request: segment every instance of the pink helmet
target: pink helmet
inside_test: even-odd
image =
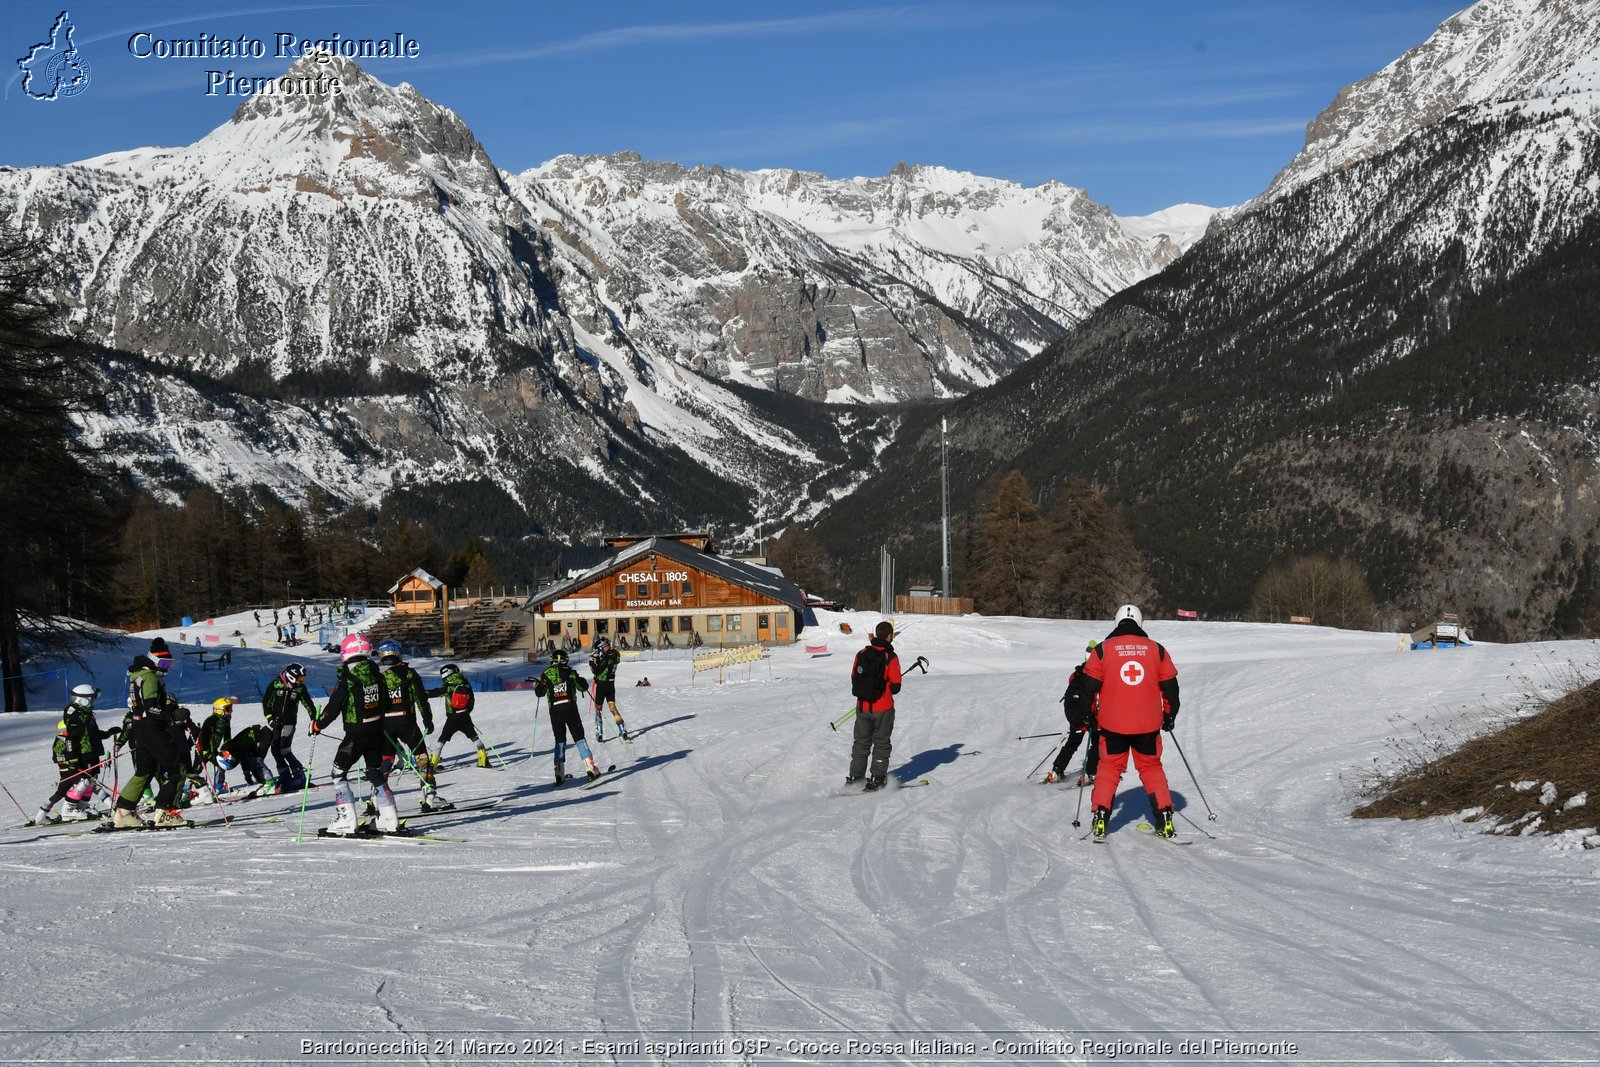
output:
[[[370,656],[373,650],[373,646],[369,638],[361,634],[354,634],[345,638],[341,644],[341,661],[348,661],[354,658]]]

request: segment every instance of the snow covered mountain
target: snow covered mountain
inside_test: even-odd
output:
[[[1510,87],[1588,85],[1596,50],[1564,48],[1569,37],[1596,42],[1600,4],[1485,2],[1447,24],[1404,68],[1410,76],[1372,79],[1340,97],[1361,102],[1362,129],[1386,114],[1411,127],[1365,155],[1331,138],[1278,194],[1256,199],[1227,226],[1214,228],[1169,269],[1114,296],[1064,340],[1000,383],[961,400],[950,410],[954,511],[970,508],[993,471],[1017,466],[1046,497],[1072,475],[1103,481],[1130,510],[1161,587],[1185,607],[1225,614],[1247,611],[1252,587],[1271,564],[1318,552],[1363,563],[1379,598],[1412,615],[1458,609],[1486,631],[1524,637],[1579,632],[1579,619],[1600,618],[1600,158],[1600,121],[1586,94],[1506,100]],[[908,476],[870,480],[820,527],[834,545],[899,543],[905,568],[930,573],[935,537],[906,527],[905,514],[937,516],[939,440],[935,426],[892,448],[884,465]],[[1462,89],[1444,115],[1423,125],[1412,94],[1461,70],[1496,72],[1492,89]],[[1565,19],[1561,65],[1547,36],[1510,32],[1517,12],[1548,29]]]
[[[559,157],[514,179],[527,209],[577,268],[590,271],[634,344],[713,375],[817,399],[885,401],[960,394],[996,380],[1079,321],[1106,297],[1153,272],[1177,255],[1177,246],[1132,235],[1081,190],[1053,182],[1034,188],[934,167],[902,165],[885,177],[836,180],[788,169],[750,172],[648,161],[626,152],[608,157]]]
[[[1600,103],[1600,8],[1591,0],[1482,0],[1444,22],[1429,39],[1368,78],[1347,87],[1308,125],[1305,149],[1275,178],[1260,200],[1272,200],[1319,177],[1393,148],[1410,135],[1457,112],[1497,105],[1513,108],[1543,107],[1593,112]]]
[[[1000,378],[1118,289],[1152,273],[1176,251],[1165,239],[1132,236],[1080,190],[1053,183],[1034,189],[933,168],[903,167],[887,177],[840,182],[790,171],[747,173],[646,162],[634,156],[556,160],[518,177],[498,171],[461,117],[424,99],[411,85],[386,86],[347,60],[323,55],[298,60],[289,77],[336,74],[344,91],[256,95],[213,133],[185,148],[124,151],[61,167],[0,170],[0,209],[51,250],[51,277],[75,337],[101,354],[106,408],[85,426],[89,442],[126,468],[162,484],[262,485],[293,501],[317,484],[339,499],[374,502],[395,489],[484,482],[534,512],[535,525],[568,532],[593,524],[748,526],[771,501],[768,521],[804,515],[858,479],[896,420],[854,407],[820,408],[809,401],[886,401],[955,395]]]

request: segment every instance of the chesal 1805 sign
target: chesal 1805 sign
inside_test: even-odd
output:
[[[649,584],[675,581],[688,582],[691,576],[689,571],[667,571],[658,573],[653,571],[621,572],[617,577],[618,582],[629,584]],[[681,607],[685,604],[682,597],[664,598],[623,600],[621,606],[625,608],[644,608]]]
[[[637,583],[661,581],[684,581],[689,580],[691,574],[687,571],[671,571],[663,572],[658,579],[656,572],[623,572],[618,576],[618,580],[627,583]]]

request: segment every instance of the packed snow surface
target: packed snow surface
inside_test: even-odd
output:
[[[551,788],[551,727],[527,691],[482,691],[474,717],[509,768],[461,766],[471,747],[452,740],[440,788],[454,802],[501,796],[500,805],[416,822],[444,840],[331,841],[310,836],[331,818],[331,789],[311,790],[300,836],[300,796],[237,802],[224,828],[215,807],[195,809],[196,830],[73,836],[67,828],[22,828],[15,808],[0,836],[0,1056],[8,1062],[603,1063],[1466,1062],[1595,1061],[1596,877],[1600,854],[1563,837],[1488,837],[1450,816],[1407,823],[1350,819],[1360,786],[1425,719],[1431,730],[1472,729],[1491,715],[1596,676],[1600,644],[1576,642],[1401,653],[1395,635],[1248,624],[1152,622],[1179,667],[1184,706],[1175,735],[1190,766],[1167,748],[1183,848],[1137,832],[1147,808],[1132,772],[1123,780],[1107,844],[1082,839],[1078,792],[1028,780],[1057,739],[1017,739],[1063,727],[1059,698],[1070,668],[1107,623],[903,616],[902,661],[927,656],[930,672],[909,676],[900,695],[890,789],[875,795],[844,795],[850,727],[828,728],[848,707],[849,658],[877,615],[835,614],[759,662],[694,674],[682,652],[623,661],[618,693],[635,742],[594,745],[615,771],[595,789]],[[242,697],[235,728],[259,721],[258,686],[291,657],[307,661],[316,695],[333,679],[331,655],[273,648],[247,617],[186,633],[224,634],[236,652],[226,672],[180,656],[172,687],[200,715],[224,691]],[[40,712],[0,718],[0,777],[30,814],[52,790],[49,748],[64,687],[85,679],[75,668],[35,697]],[[121,666],[145,641],[132,639],[88,663],[104,695],[101,725],[120,720]],[[468,671],[479,684],[525,678],[532,668],[508,661]],[[300,736],[295,749],[322,776],[334,746]],[[416,811],[416,783],[399,777],[401,813]],[[438,662],[416,661],[431,683]]]

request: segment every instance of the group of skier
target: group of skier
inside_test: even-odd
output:
[[[1045,780],[1051,782],[1065,781],[1067,764],[1086,738],[1089,746],[1077,785],[1091,787],[1091,833],[1097,842],[1105,840],[1115,793],[1131,757],[1149,799],[1154,833],[1169,839],[1176,835],[1171,791],[1161,763],[1162,731],[1172,731],[1181,705],[1176,667],[1168,651],[1143,629],[1143,614],[1136,605],[1125,604],[1116,611],[1113,629],[1104,640],[1088,642],[1085,659],[1073,671],[1061,700],[1068,722],[1066,737]],[[894,700],[904,682],[898,657],[893,647],[894,625],[880,621],[868,645],[858,651],[852,665],[852,693],[856,700],[854,736],[846,785],[865,780],[865,790],[876,790],[886,785],[895,711]]]
[[[99,691],[87,684],[74,687],[51,750],[60,775],[55,790],[33,819],[36,823],[90,818],[93,790],[107,791],[94,772],[117,757],[104,755],[106,739],[130,749],[134,772],[115,799],[112,829],[144,828],[137,809],[148,788],[154,791],[154,827],[185,825],[177,793],[186,781],[200,782],[194,800],[224,791],[226,770],[241,766],[248,785],[269,786],[264,757],[272,755],[278,774],[269,782],[280,791],[305,788],[307,771],[291,750],[300,711],[305,710],[313,739],[338,720],[342,731],[333,763],[335,818],[324,834],[350,835],[369,831],[358,815],[349,773],[359,759],[372,792],[370,830],[392,834],[401,828],[390,780],[397,761],[414,772],[422,786],[422,811],[446,810],[452,806],[437,791],[438,752],[429,753],[425,738],[436,726],[427,689],[396,643],[355,634],[342,641],[336,684],[320,713],[306,688],[304,665],[291,662],[269,683],[263,698],[264,723],[234,732],[231,720],[235,697],[219,697],[208,720],[196,727],[188,710],[167,694],[164,679],[173,659],[162,637],[132,661],[128,673],[128,712],[121,726],[101,730],[93,710]],[[1161,761],[1163,731],[1173,730],[1180,706],[1176,667],[1168,651],[1145,632],[1141,610],[1131,603],[1118,609],[1113,630],[1101,641],[1090,641],[1061,698],[1069,729],[1044,781],[1065,782],[1069,762],[1086,739],[1088,746],[1078,786],[1092,786],[1092,836],[1101,841],[1107,833],[1112,801],[1130,758],[1148,794],[1155,834],[1175,836],[1173,802]],[[604,709],[611,711],[617,737],[631,740],[615,697],[619,652],[601,636],[589,656],[592,684],[571,667],[567,651],[558,647],[534,682],[535,697],[546,699],[553,736],[555,784],[569,780],[564,761],[569,743],[574,745],[589,780],[602,775],[585,735],[579,694],[592,697],[596,740],[604,740]],[[904,681],[891,623],[883,620],[853,662],[854,736],[846,783],[876,790],[887,784],[897,694]],[[488,751],[471,717],[476,695],[456,664],[439,668],[447,716],[438,749],[459,732],[476,743],[478,766],[488,767]],[[200,775],[207,765],[215,769],[209,784]],[[65,800],[64,816],[52,811]]]

